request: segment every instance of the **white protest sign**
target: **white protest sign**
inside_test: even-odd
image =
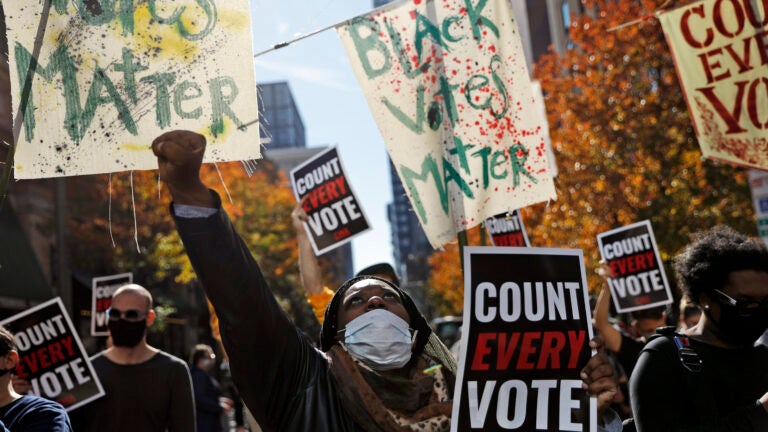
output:
[[[68,176],[156,168],[158,163],[150,148],[151,141],[167,129],[189,129],[205,135],[208,141],[206,162],[257,159],[260,154],[258,115],[252,53],[252,37],[248,0],[178,0],[174,1],[106,1],[85,3],[73,1],[19,1],[3,2],[8,34],[13,110],[14,115],[21,112],[23,122],[17,141],[14,174],[17,179]]]
[[[443,1],[426,0],[400,2],[336,27],[406,192],[431,244],[436,247],[452,240],[457,232],[476,226],[487,218],[511,208],[518,208],[555,198],[555,189],[548,166],[545,136],[546,127],[537,111],[517,26],[507,0],[453,0]]]
[[[768,169],[768,43],[765,38],[768,27],[768,5],[765,1],[743,0],[722,1],[718,0],[707,0],[690,4],[661,14],[659,18],[672,53],[703,156],[760,169]]]

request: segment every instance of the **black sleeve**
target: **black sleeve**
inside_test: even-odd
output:
[[[170,372],[173,374],[170,389],[171,399],[169,432],[177,432],[194,431],[196,427],[195,406],[191,381],[190,374],[186,364],[182,362],[174,363],[173,370]]]
[[[244,401],[260,424],[267,429],[279,429],[286,419],[302,415],[289,409],[291,403],[311,384],[321,358],[310,342],[292,323],[277,302],[268,287],[260,269],[244,242],[236,232],[226,213],[222,210],[219,196],[213,192],[219,212],[204,218],[174,218],[181,238],[195,271],[218,315],[223,343],[230,359],[232,377]]]
[[[223,410],[219,402],[219,399],[210,377],[202,370],[194,368],[191,371],[192,382],[194,393],[195,406],[197,411],[202,411],[209,412],[216,415],[220,414]]]
[[[642,351],[630,380],[630,396],[633,414],[638,432],[655,432],[659,431],[678,432],[747,432],[768,431],[768,413],[755,401],[717,419],[703,421],[697,412],[695,403],[697,392],[704,391],[701,387],[694,385],[696,377],[691,377],[682,365],[673,342],[664,336],[653,341]]]

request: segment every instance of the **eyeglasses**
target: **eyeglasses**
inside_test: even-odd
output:
[[[116,321],[120,319],[123,319],[127,321],[138,321],[143,319],[147,316],[147,312],[143,312],[136,309],[131,309],[124,311],[111,307],[106,310],[107,317],[111,321]]]
[[[738,314],[742,316],[750,316],[760,312],[768,313],[768,296],[759,301],[738,301],[718,289],[712,289],[717,294],[724,300],[726,305],[736,308]]]

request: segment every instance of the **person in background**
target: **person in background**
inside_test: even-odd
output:
[[[693,327],[697,325],[701,317],[702,313],[701,309],[695,304],[688,302],[681,309],[680,320],[680,324],[679,328],[683,331]]]
[[[0,432],[72,432],[70,420],[63,406],[56,402],[32,395],[21,395],[14,390],[12,376],[19,362],[18,350],[12,333],[0,325]]]
[[[210,373],[214,366],[216,357],[211,346],[203,344],[199,344],[194,347],[190,357],[190,372],[193,385],[196,413],[197,432],[222,432],[222,414],[227,410],[231,409],[232,404],[231,400],[223,399],[220,384]]]
[[[205,137],[190,131],[170,131],[153,140],[152,149],[158,159],[160,174],[172,196],[171,212],[188,256],[220,319],[223,343],[230,359],[233,378],[246,404],[264,430],[277,431],[350,432],[364,430],[395,431],[412,430],[449,431],[456,366],[455,359],[435,335],[409,296],[389,281],[373,276],[360,276],[341,284],[326,309],[321,334],[321,352],[292,323],[273,296],[258,265],[222,208],[220,198],[200,181],[199,170],[205,150]],[[614,376],[603,354],[591,358],[581,374],[585,387],[598,396],[599,406],[615,392]]]
[[[153,300],[148,290],[138,284],[129,284],[119,288],[114,292],[111,307],[107,310],[108,330],[112,340],[112,346],[93,357],[90,361],[104,388],[105,396],[77,409],[73,415],[77,430],[94,431],[191,432],[195,427],[195,409],[190,374],[184,361],[149,345],[146,340],[147,329],[154,323],[156,316],[152,308]]]
[[[321,268],[304,225],[308,219],[308,215],[300,202],[292,212],[291,217],[297,233],[299,256],[299,267],[302,283],[308,301],[319,323],[323,324],[325,310],[334,294],[333,290],[323,285]],[[379,277],[393,283],[399,287],[400,281],[394,269],[387,263],[377,263],[359,271],[356,276],[366,275]]]
[[[690,300],[701,306],[704,312],[697,325],[680,334],[668,333],[649,342],[640,354],[635,370],[630,379],[630,392],[635,423],[639,432],[677,431],[768,431],[768,346],[754,343],[768,328],[768,249],[760,240],[749,238],[726,226],[718,226],[697,236],[675,259],[675,269],[681,286]]]

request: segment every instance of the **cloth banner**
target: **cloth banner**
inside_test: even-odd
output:
[[[91,364],[88,356],[60,298],[58,297],[3,320],[0,324],[13,333],[19,356],[19,362],[14,372],[16,376],[30,383],[31,393],[61,403],[69,412],[105,394],[101,383]]]
[[[465,298],[460,357],[452,415],[451,431],[596,431],[596,398],[590,396],[583,390],[579,373],[594,353],[588,344],[593,335],[582,251],[573,249],[498,247],[464,247]]]
[[[81,175],[141,169],[156,169],[157,161],[150,148],[151,141],[163,131],[174,129],[190,129],[205,135],[209,143],[205,162],[256,159],[260,157],[258,114],[253,63],[251,23],[248,0],[179,0],[142,2],[120,1],[12,1],[3,3],[8,32],[13,113],[23,116],[15,158],[15,178],[24,179]]]
[[[406,192],[432,246],[437,247],[452,240],[458,232],[475,226],[495,214],[555,198],[555,191],[546,156],[545,130],[535,104],[517,25],[506,0],[446,0],[409,0],[379,9],[336,27]]]
[[[707,0],[662,13],[659,18],[672,53],[698,140],[704,156],[758,169],[768,169],[768,42],[765,35],[768,30],[768,3],[764,1],[744,0],[725,1]]]

